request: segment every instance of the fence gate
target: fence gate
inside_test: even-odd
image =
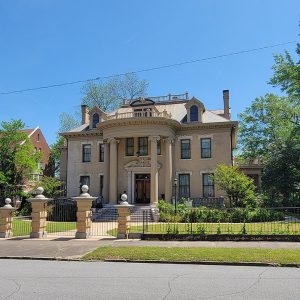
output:
[[[111,237],[116,237],[117,235],[118,221],[118,212],[116,208],[108,208],[96,209],[92,208],[92,217],[91,215],[92,224],[90,232],[90,235],[96,237],[104,237],[102,236]]]
[[[47,206],[47,236],[66,236],[75,237],[76,229],[76,225],[77,217],[76,219],[77,208],[76,201],[70,198],[59,198],[48,201]]]

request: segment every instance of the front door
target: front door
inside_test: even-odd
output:
[[[138,204],[149,204],[150,202],[150,174],[136,174],[135,177],[135,203]]]

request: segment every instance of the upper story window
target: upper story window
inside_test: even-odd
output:
[[[186,198],[190,197],[190,174],[179,174],[179,198]]]
[[[214,184],[212,174],[206,173],[208,174],[203,174],[203,197],[214,197]]]
[[[37,136],[37,140],[39,143],[40,139],[40,134],[38,134]]]
[[[140,156],[144,156],[148,155],[148,137],[139,137],[139,149],[138,147],[139,154]]]
[[[100,144],[99,145],[99,162],[104,162],[104,144],[102,143]]]
[[[126,156],[134,156],[134,138],[126,138]]]
[[[92,127],[95,128],[96,128],[96,127],[99,122],[99,114],[98,113],[94,113],[92,119],[93,117],[92,122]]]
[[[198,107],[196,105],[192,105],[194,106],[191,106],[190,111],[190,120],[191,122],[196,121],[198,121]]]
[[[86,144],[82,145],[82,162],[91,162],[91,145],[89,144]]]
[[[201,144],[201,158],[211,158],[211,138],[201,138],[200,142]]]
[[[190,159],[191,157],[191,143],[190,139],[182,139],[181,142],[181,159]]]

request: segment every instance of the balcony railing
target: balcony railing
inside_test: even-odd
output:
[[[188,100],[189,98],[188,92],[181,94],[169,94],[164,96],[148,97],[147,98],[152,100],[156,102],[164,102],[180,100]]]
[[[170,115],[167,111],[159,112],[148,110],[144,111],[136,111],[121,113],[115,113],[114,115],[108,116],[107,120],[116,119],[135,118],[151,118],[160,117],[164,118],[171,119],[171,113]]]

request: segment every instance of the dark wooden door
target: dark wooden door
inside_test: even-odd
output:
[[[136,176],[136,180],[135,189],[136,195],[135,200],[136,204],[149,204],[150,202],[150,175],[146,174],[137,174]]]

